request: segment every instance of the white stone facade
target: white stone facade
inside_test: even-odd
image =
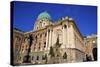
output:
[[[84,40],[82,36],[73,19],[69,17],[64,17],[60,20],[55,23],[51,21],[50,17],[49,17],[47,13],[45,17],[43,13],[42,14],[42,15],[38,17],[35,23],[33,31],[27,32],[26,32],[23,34],[24,36],[23,40],[25,40],[21,45],[20,54],[19,58],[20,56],[20,58],[18,62],[21,64],[23,64],[23,60],[26,54],[27,54],[26,50],[27,51],[29,47],[29,43],[27,42],[29,42],[27,38],[29,34],[30,35],[31,34],[33,38],[31,47],[29,55],[30,55],[31,64],[39,63],[40,64],[44,64],[46,60],[43,59],[44,56],[47,55],[47,61],[51,60],[50,59],[49,50],[50,52],[50,47],[55,45],[56,41],[57,43],[57,39],[59,36],[59,43],[61,44],[61,48],[60,46],[59,50],[61,54],[59,63],[76,62],[82,62],[85,58],[86,60],[85,53],[85,47]],[[66,59],[63,59],[63,56],[66,51],[67,57]],[[22,48],[25,47],[25,49]]]

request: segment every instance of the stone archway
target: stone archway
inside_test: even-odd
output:
[[[93,54],[94,61],[97,61],[97,48],[95,48],[97,47],[93,48],[92,52]]]

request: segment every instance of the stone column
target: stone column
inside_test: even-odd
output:
[[[48,42],[49,44],[48,39],[49,39],[48,36],[49,35],[47,30],[46,42],[46,50],[48,50],[48,44],[49,46]]]
[[[66,30],[64,27],[63,29],[63,44],[62,48],[66,48],[67,44],[67,27]]]
[[[48,33],[48,51],[50,49],[51,43],[51,30],[49,28]]]

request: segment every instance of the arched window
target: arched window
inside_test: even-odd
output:
[[[42,56],[42,60],[46,60],[47,58],[47,54],[46,54]]]
[[[37,36],[35,36],[36,44],[37,42]]]
[[[65,30],[67,27],[67,25],[65,23],[64,26]]]
[[[40,51],[41,44],[39,42],[39,49]]]
[[[42,60],[45,60],[44,54],[42,57]]]
[[[37,56],[37,60],[39,60],[39,56]]]
[[[48,29],[48,32],[50,32],[50,29]]]
[[[32,60],[34,60],[34,56],[32,56]]]
[[[44,42],[44,49],[46,46],[46,42]]]
[[[94,61],[97,61],[97,48],[93,48],[92,52],[93,54]]]

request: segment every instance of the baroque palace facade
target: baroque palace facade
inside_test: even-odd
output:
[[[93,59],[94,61],[92,53],[91,51],[93,47],[92,48],[88,46],[88,44],[91,45],[91,41],[89,44],[89,42],[91,38],[86,37],[84,38],[81,34],[74,21],[72,18],[65,16],[67,17],[63,17],[59,20],[55,22],[52,22],[51,16],[46,12],[41,12],[43,13],[40,13],[34,25],[34,29],[31,31],[27,32],[23,32],[19,30],[14,28],[13,31],[13,49],[13,64],[41,64],[58,63],[66,63],[77,62],[81,62],[86,61],[86,55],[92,57],[92,61]],[[95,41],[96,39],[96,35],[94,39]],[[93,39],[92,40],[93,42]]]

